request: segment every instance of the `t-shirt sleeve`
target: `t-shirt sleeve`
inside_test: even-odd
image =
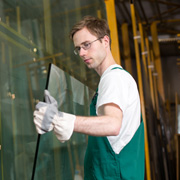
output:
[[[104,76],[102,78],[100,81],[98,89],[98,97],[97,101],[96,110],[97,114],[100,114],[100,112],[98,112],[98,108],[104,104],[113,103],[117,105],[118,105],[123,112],[125,111],[127,106],[128,106],[129,87],[129,81],[128,74],[126,71],[117,69],[119,70],[113,70],[109,72]]]

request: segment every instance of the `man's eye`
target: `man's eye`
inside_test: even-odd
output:
[[[83,43],[84,47],[89,47],[89,43],[84,43],[84,45]]]
[[[76,51],[80,51],[80,47],[76,47],[75,49]]]

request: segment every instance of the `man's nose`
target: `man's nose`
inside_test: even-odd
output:
[[[88,50],[84,50],[83,48],[80,48],[79,52],[79,56],[82,57],[86,55],[87,51]]]

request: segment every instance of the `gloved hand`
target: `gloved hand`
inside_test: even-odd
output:
[[[53,130],[54,126],[53,123],[53,119],[56,113],[57,114],[58,114],[57,101],[51,96],[50,95],[49,91],[45,90],[44,93],[45,98],[45,102],[39,102],[36,106],[36,110],[34,112],[34,121],[36,128],[36,129],[39,134],[43,134],[52,130]]]
[[[69,114],[64,112],[60,112],[60,110],[57,116],[56,114],[54,117],[54,122],[53,120],[54,126],[54,132],[58,140],[60,140],[62,142],[69,140],[73,132],[74,128],[74,124],[76,117],[75,115]]]
[[[54,132],[57,138],[62,142],[69,140],[73,132],[75,119],[76,119],[76,116],[74,115],[58,111],[57,105],[57,101],[53,98],[47,90],[45,90],[45,101],[48,103],[39,102],[36,106],[37,111],[34,112],[34,122],[36,126],[37,132],[40,134],[50,131],[54,128]]]

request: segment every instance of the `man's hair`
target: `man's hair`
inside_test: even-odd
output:
[[[70,33],[70,39],[73,39],[74,34],[78,31],[84,28],[85,27],[87,28],[90,33],[94,35],[98,38],[104,37],[106,35],[108,36],[110,40],[110,45],[111,43],[110,30],[106,20],[97,18],[90,16],[85,16],[83,19],[73,26],[73,27]]]

